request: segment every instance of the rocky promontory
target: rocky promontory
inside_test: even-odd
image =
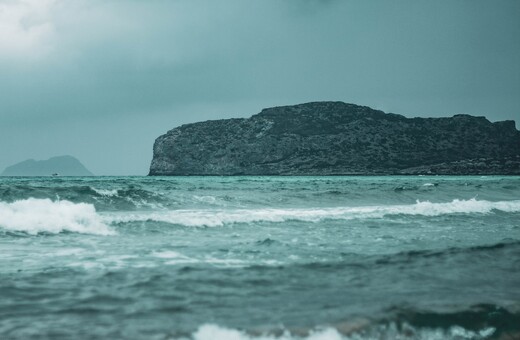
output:
[[[340,102],[314,102],[299,105],[268,108],[247,119],[231,119],[208,121],[183,125],[173,129],[156,139],[149,175],[362,175],[407,174],[484,175],[498,174],[520,175],[520,132],[516,129],[514,121],[489,122],[486,118],[467,115],[457,115],[447,118],[407,118],[401,115],[388,113],[362,106]]]

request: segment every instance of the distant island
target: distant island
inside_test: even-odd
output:
[[[407,118],[401,115],[375,110],[369,107],[339,102],[312,102],[298,105],[269,108],[247,119],[227,119],[187,124],[173,129],[156,139],[149,175],[155,176],[168,175],[381,175],[400,174],[407,175],[428,174],[451,175],[520,175],[520,132],[516,129],[514,121],[489,122],[486,118],[460,114],[449,118]]]
[[[31,159],[24,161],[8,167],[2,172],[1,176],[78,176],[93,176],[93,174],[88,170],[85,167],[79,160],[71,156],[60,156],[56,157],[53,157],[47,160],[38,161]]]

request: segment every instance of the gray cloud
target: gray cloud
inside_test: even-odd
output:
[[[145,174],[151,154],[151,145],[155,137],[178,124],[198,120],[252,115],[263,107],[317,100],[340,100],[367,105],[412,116],[450,115],[462,112],[488,116],[491,120],[518,119],[520,114],[520,48],[517,37],[520,33],[520,3],[516,1],[402,1],[277,1],[273,0],[251,1],[236,0],[216,1],[49,1],[48,6],[32,14],[39,26],[46,27],[31,46],[18,46],[8,38],[5,46],[13,50],[0,52],[0,143],[12,146],[1,151],[0,168],[28,157],[42,158],[62,153],[70,153],[80,158],[98,174]]]

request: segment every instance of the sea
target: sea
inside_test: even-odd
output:
[[[520,339],[520,177],[438,176],[236,177],[0,177],[0,339],[191,339],[195,340],[304,339]]]

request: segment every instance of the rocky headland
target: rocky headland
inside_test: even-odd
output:
[[[362,106],[340,102],[314,102],[299,105],[268,108],[250,118],[217,120],[183,125],[173,129],[156,139],[149,175],[373,175],[399,174],[486,175],[520,175],[520,132],[516,129],[514,121],[489,122],[486,118],[467,115],[457,115],[447,118],[407,118],[401,115],[388,113]]]

